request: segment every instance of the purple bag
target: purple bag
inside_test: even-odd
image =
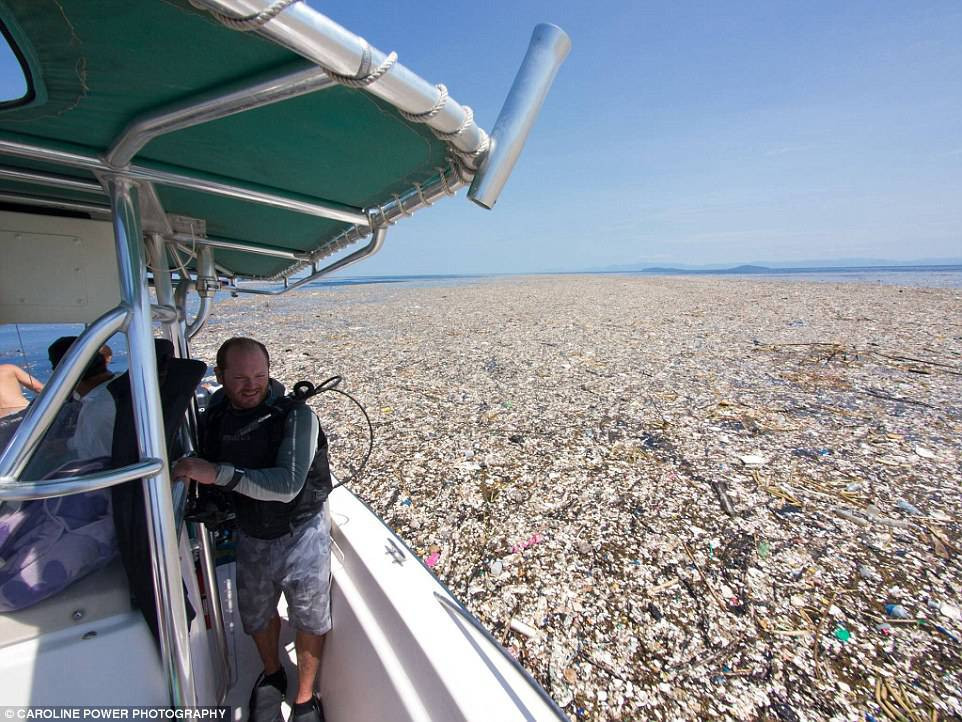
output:
[[[103,489],[61,497],[0,505],[0,612],[14,611],[28,607],[57,593],[76,580],[107,565],[118,552],[112,515],[110,489]],[[79,462],[73,462],[48,476],[54,478],[84,474],[110,467],[108,457]]]

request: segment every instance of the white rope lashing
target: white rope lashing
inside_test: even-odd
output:
[[[372,61],[372,52],[370,46],[366,45],[363,52],[361,65],[358,74],[353,76],[339,74],[325,67],[325,72],[335,81],[348,87],[359,88],[365,88],[378,80],[394,66],[398,58],[397,53],[392,51],[378,67],[372,72],[366,72]]]
[[[476,170],[478,159],[490,148],[490,139],[482,131],[480,145],[475,151],[464,151],[454,146],[452,142],[466,131],[473,123],[473,109],[463,105],[464,118],[458,128],[453,131],[442,131],[432,127],[430,132],[450,146],[451,151],[461,158],[456,170],[463,180],[466,174],[473,175]],[[370,45],[365,42],[357,75],[340,74],[326,67],[324,69],[332,80],[345,86],[360,89],[368,87],[380,79],[397,63],[398,55],[393,50],[375,70],[369,70],[373,60],[373,52]],[[269,7],[258,13],[242,17],[232,17],[207,8],[214,18],[229,28],[243,32],[249,32],[261,28],[290,6],[302,0],[276,0]],[[410,122],[426,124],[444,109],[449,96],[445,85],[437,83],[438,97],[430,109],[416,113],[397,108],[398,113]],[[201,7],[195,0],[190,0],[197,7]]]
[[[193,2],[191,4],[202,9],[207,9],[215,19],[231,29],[243,32],[250,32],[260,28],[290,6],[302,0],[276,0],[272,5],[257,13],[246,16],[238,17],[228,16]]]

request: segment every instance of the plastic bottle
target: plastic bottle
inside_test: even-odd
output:
[[[886,604],[885,609],[886,615],[892,618],[899,619],[909,619],[911,616],[906,608],[901,605],[895,604]]]

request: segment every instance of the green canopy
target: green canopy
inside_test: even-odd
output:
[[[101,158],[129,123],[152,111],[269,75],[314,67],[294,53],[255,34],[230,30],[185,0],[5,0],[0,3],[0,22],[24,64],[31,92],[22,101],[0,105],[0,139]],[[162,135],[149,142],[134,158],[135,165],[260,190],[286,197],[360,209],[381,205],[421,184],[439,180],[439,168],[448,167],[448,146],[425,126],[405,119],[394,107],[363,90],[336,85],[315,92]],[[262,246],[312,252],[350,228],[352,224],[159,183],[155,187],[164,212],[206,220],[207,235]],[[270,277],[289,272],[297,266],[289,259],[217,250],[217,261],[242,277]],[[65,189],[9,177],[0,177],[0,194],[19,194],[104,204],[104,197],[94,189]],[[91,170],[0,153],[3,168],[35,170],[97,181]]]

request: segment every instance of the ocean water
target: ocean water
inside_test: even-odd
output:
[[[47,347],[55,340],[63,336],[80,334],[84,328],[82,324],[2,324],[0,328],[0,363],[13,363],[23,368],[36,378],[45,383],[52,373],[47,354]],[[109,339],[108,344],[114,353],[109,368],[116,372],[124,372],[127,368],[126,338],[123,334],[118,333]]]
[[[794,269],[772,269],[741,271],[737,269],[717,271],[648,271],[630,272],[625,275],[642,276],[705,276],[769,280],[832,283],[864,283],[913,287],[950,288],[962,288],[962,266],[911,266],[895,267],[874,267],[802,268]]]

